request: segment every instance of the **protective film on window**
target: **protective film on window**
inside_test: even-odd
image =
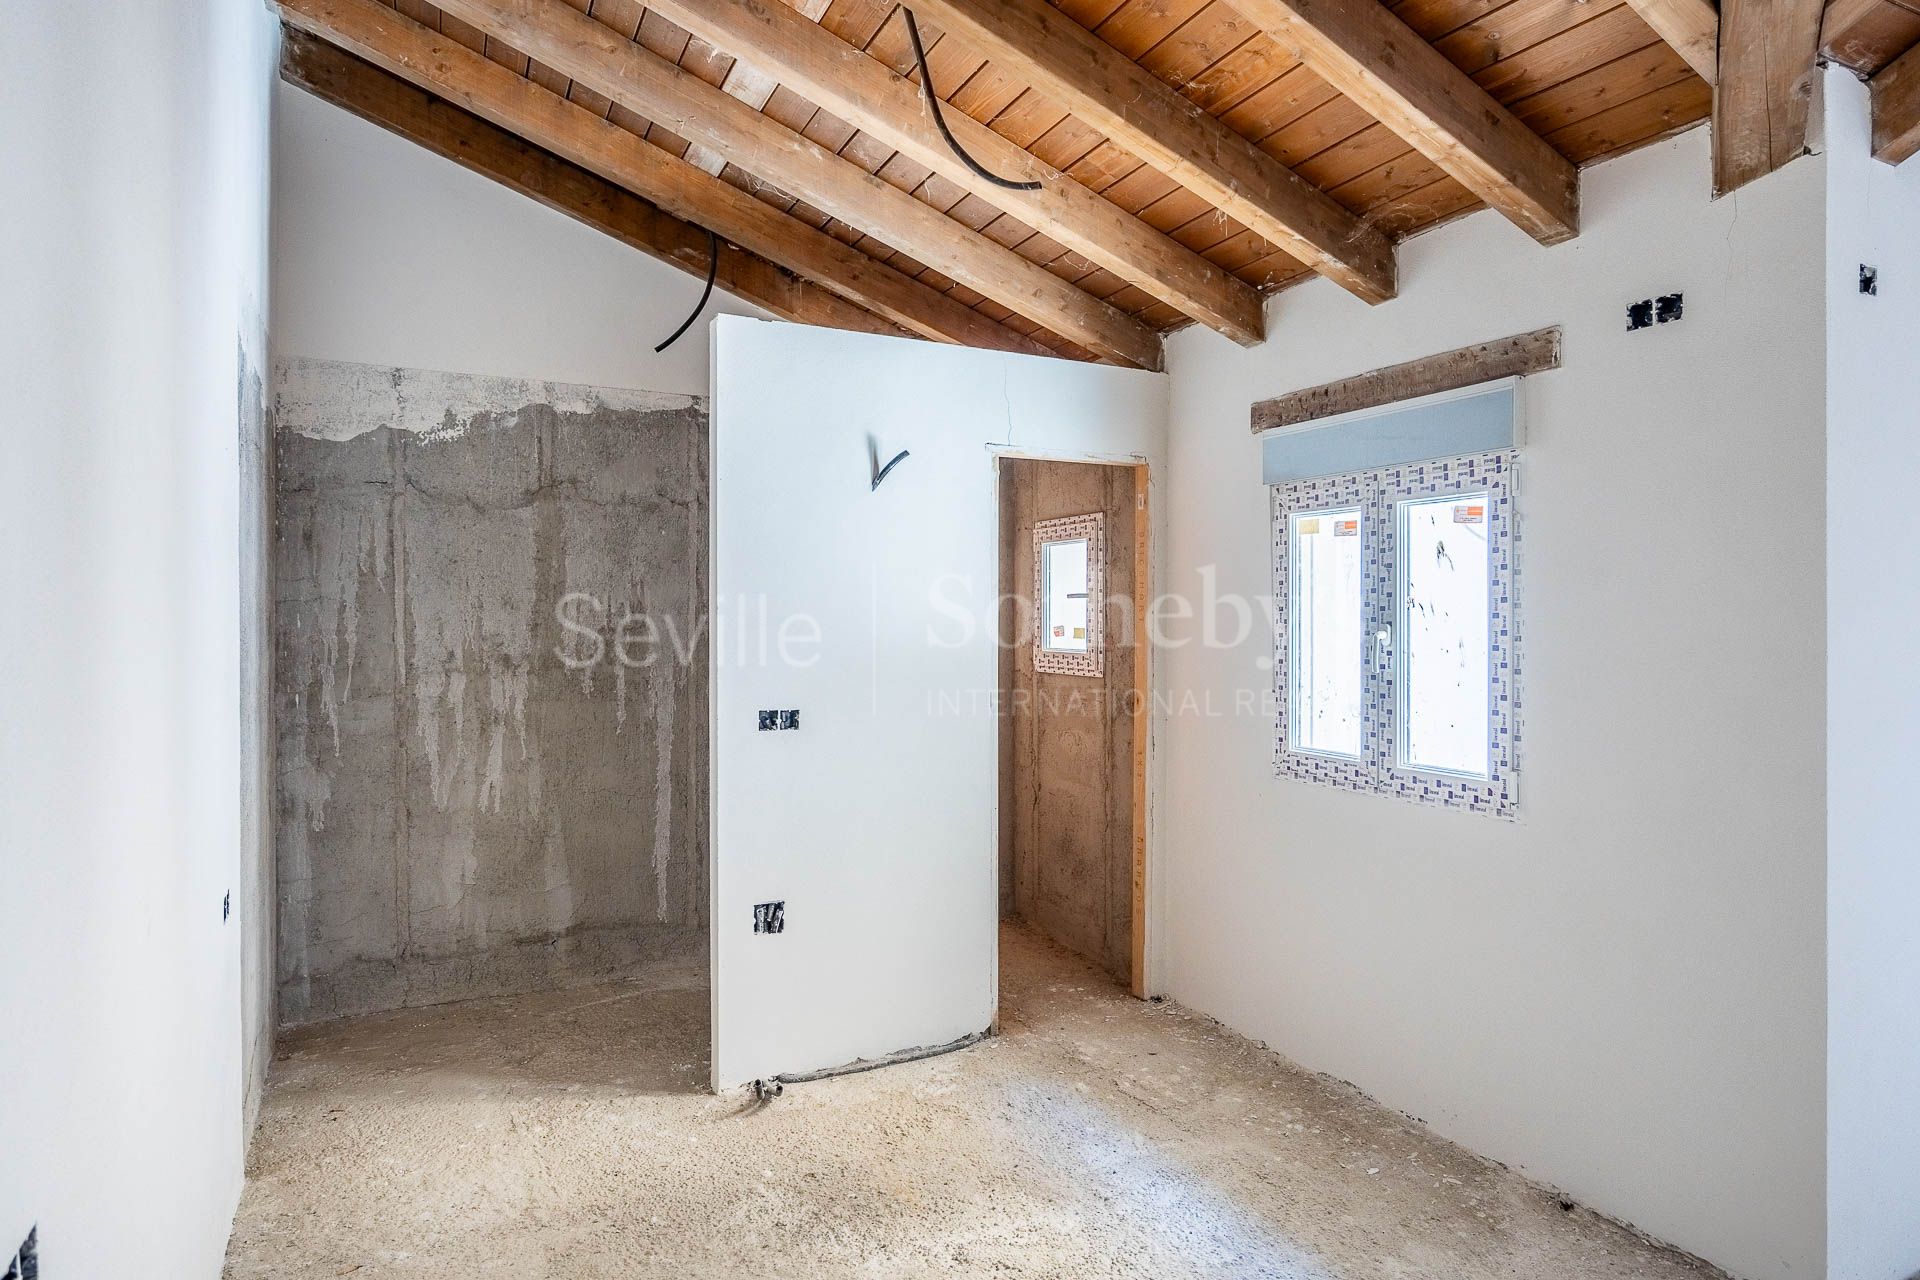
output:
[[[1034,608],[1036,615],[1034,659],[1036,672],[1097,677],[1103,674],[1104,565],[1105,561],[1104,512],[1036,522],[1034,533]]]
[[[1490,711],[1489,652],[1490,610],[1489,493],[1480,490],[1398,503],[1397,541],[1401,580],[1397,601],[1400,665],[1398,688],[1399,761],[1409,767],[1487,777],[1490,755],[1487,731]]]
[[[1290,745],[1293,750],[1357,758],[1361,757],[1364,684],[1362,659],[1365,599],[1364,511],[1356,506],[1297,513],[1290,516],[1289,549],[1294,570],[1290,577],[1291,649],[1288,695],[1291,702]]]
[[[1273,485],[1275,769],[1278,775],[1509,817],[1517,811],[1518,622],[1515,598],[1517,535],[1513,499],[1514,454],[1504,450]]]

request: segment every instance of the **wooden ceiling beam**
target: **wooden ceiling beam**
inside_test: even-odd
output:
[[[439,7],[672,132],[726,156],[732,163],[876,238],[934,270],[1108,360],[1148,369],[1160,369],[1162,356],[1159,333],[1039,265],[961,225],[928,204],[784,126],[560,0],[437,0]]]
[[[1920,46],[1915,46],[1877,73],[1870,81],[1872,129],[1872,153],[1875,158],[1890,164],[1899,164],[1920,150]]]
[[[1264,340],[1261,298],[1248,285],[957,109],[943,113],[962,147],[988,169],[1004,177],[1042,183],[1038,190],[1010,190],[976,173],[939,137],[915,83],[785,4],[763,0],[648,0],[650,9],[737,58],[736,68],[747,62],[844,121],[859,128],[956,185],[1189,316],[1248,346]]]
[[[1718,40],[1719,14],[1713,0],[1628,0],[1629,4],[1652,29],[1699,75],[1710,85],[1716,82],[1718,74]]]
[[[1715,196],[1727,194],[1775,170],[1806,151],[1810,107],[1823,8],[1822,0],[1724,0],[1720,12],[1719,72],[1715,85],[1713,117],[1713,163]]]
[[[1233,7],[1260,27],[1311,70],[1469,190],[1545,244],[1571,239],[1578,232],[1578,174],[1574,166],[1378,0],[1230,0]]]
[[[671,215],[650,202],[313,35],[290,28],[282,39],[281,78],[340,108],[701,280],[710,265],[706,230]],[[723,242],[716,274],[716,287],[787,321],[899,337],[905,330],[755,254]]]
[[[915,13],[953,34],[1114,142],[1290,254],[1369,302],[1384,301],[1396,292],[1393,247],[1384,234],[1167,85],[1162,80],[1043,0],[914,0]]]
[[[285,23],[332,43],[489,122],[658,205],[667,212],[764,257],[915,333],[942,341],[1029,354],[1052,354],[1042,345],[716,178],[455,41],[371,0],[277,0]]]

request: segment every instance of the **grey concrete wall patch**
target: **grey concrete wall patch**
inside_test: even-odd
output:
[[[700,981],[706,920],[707,490],[706,404],[695,398],[296,359],[280,364],[275,398],[276,524],[274,555],[280,1019],[286,1023],[651,972],[666,982]]]

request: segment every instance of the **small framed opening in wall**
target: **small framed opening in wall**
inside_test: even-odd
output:
[[[1104,671],[1104,607],[1105,521],[1104,512],[1040,521],[1034,527],[1034,569],[1036,628],[1034,658],[1035,672],[1101,678]]]

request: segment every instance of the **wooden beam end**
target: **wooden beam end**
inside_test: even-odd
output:
[[[1897,166],[1920,150],[1920,46],[1915,46],[1870,79],[1872,135],[1872,153],[1875,159]]]

